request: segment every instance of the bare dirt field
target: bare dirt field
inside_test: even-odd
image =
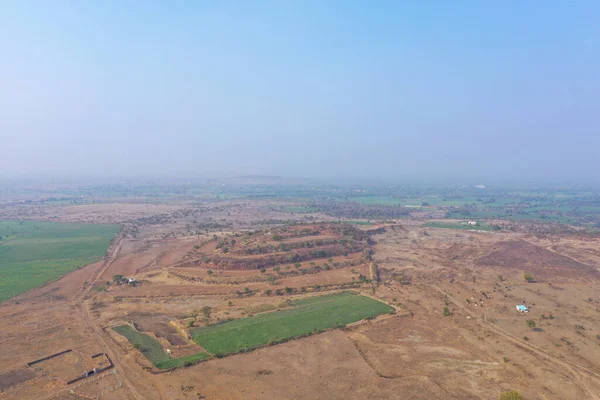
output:
[[[331,218],[281,213],[277,201],[249,200],[199,204],[152,205],[130,204],[21,208],[22,217],[54,220],[123,223],[123,230],[103,260],[0,305],[0,399],[383,399],[496,399],[501,391],[519,390],[525,399],[600,399],[600,242],[579,236],[538,236],[516,232],[484,232],[422,227],[415,223],[391,223],[370,230],[332,223]],[[361,321],[321,333],[224,357],[209,353],[205,360],[162,371],[154,366],[143,349],[111,329],[125,324],[152,339],[158,352],[164,351],[167,358],[190,357],[204,350],[192,340],[192,329],[290,309],[298,299],[350,290],[394,307],[396,313]],[[104,352],[116,367],[70,385],[64,381],[94,367],[87,356]],[[69,349],[72,353],[29,367],[29,362]],[[518,313],[516,304],[528,305],[529,313]],[[533,276],[529,283],[523,274]]]

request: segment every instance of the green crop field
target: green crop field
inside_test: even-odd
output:
[[[281,311],[267,313],[210,326],[197,328],[192,331],[192,335],[195,341],[208,351],[216,355],[224,355],[248,350],[265,345],[276,343],[341,326],[367,318],[371,318],[382,314],[394,312],[393,308],[381,302],[360,295],[349,293],[341,293],[332,295],[312,297],[291,303],[291,308]]]
[[[429,222],[424,225],[424,227],[441,228],[457,229],[470,230],[478,230],[489,231],[493,230],[492,226],[484,223],[480,222],[478,226],[468,225],[462,222]]]
[[[405,201],[403,199],[399,199],[391,197],[383,196],[363,196],[361,197],[355,197],[350,200],[357,202],[367,205],[389,205],[393,206],[398,205],[404,205]]]
[[[286,205],[281,208],[283,212],[296,213],[315,213],[320,211],[320,209],[318,208],[306,206],[297,205],[297,206],[290,205]]]
[[[211,356],[203,351],[192,355],[178,358],[171,358],[164,350],[159,342],[151,336],[138,331],[129,325],[122,325],[111,328],[124,337],[135,347],[154,365],[160,369],[167,369],[195,363],[206,359]]]
[[[119,231],[121,225],[101,224],[78,224],[26,221],[0,221],[0,302],[64,275],[78,268],[94,262],[102,258],[115,234]]]

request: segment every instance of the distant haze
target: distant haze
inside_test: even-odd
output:
[[[150,1],[8,1],[0,3],[0,177],[37,176],[195,176],[261,174],[291,177],[440,178],[571,179],[575,181],[599,180],[600,160],[600,3],[596,1],[458,2],[212,1],[186,2]]]

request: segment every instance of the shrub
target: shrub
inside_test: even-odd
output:
[[[529,283],[534,282],[534,279],[532,275],[528,273],[524,273],[524,277],[525,281]]]
[[[526,320],[526,322],[527,326],[531,329],[533,329],[537,326],[536,325],[535,321],[531,320]]]
[[[447,317],[452,315],[451,314],[451,313],[448,307],[446,305],[443,309],[443,315]]]
[[[522,400],[523,398],[519,392],[517,391],[506,391],[508,392],[504,392],[500,393],[498,399],[501,400]]]

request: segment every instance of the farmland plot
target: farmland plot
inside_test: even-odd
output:
[[[350,293],[341,293],[332,295],[311,297],[291,303],[292,308],[281,311],[258,315],[211,326],[198,328],[192,331],[192,335],[195,341],[208,351],[219,356],[248,350],[265,345],[277,343],[338,327],[367,318],[372,318],[382,314],[393,312],[393,308],[381,302],[363,296]]]
[[[155,339],[149,335],[139,332],[127,324],[111,328],[116,332],[128,339],[131,344],[136,348],[154,365],[160,369],[167,369],[194,363],[210,357],[207,353],[202,352],[188,356],[177,358],[171,358],[164,350],[161,344]]]
[[[114,236],[120,229],[120,225],[110,224],[78,224],[28,221],[0,221],[0,302],[48,282],[81,267],[97,261],[103,257]]]

